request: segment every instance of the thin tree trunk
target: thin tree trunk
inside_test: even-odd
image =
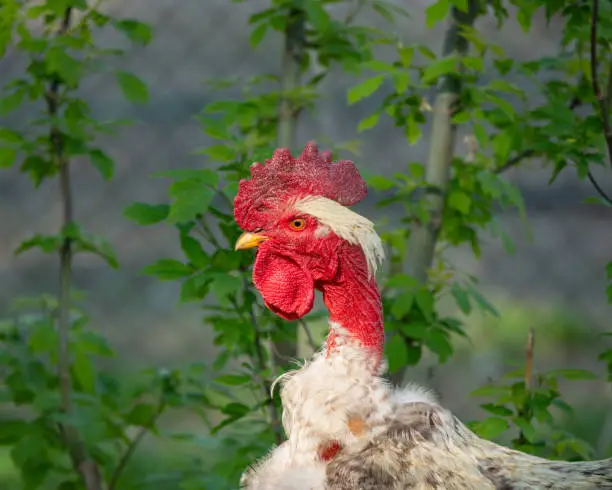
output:
[[[65,236],[59,252],[60,258],[58,312],[58,333],[59,341],[58,374],[61,402],[61,409],[69,416],[72,412],[72,387],[70,369],[69,339],[70,325],[72,262],[72,239]],[[103,490],[103,484],[96,463],[88,457],[85,447],[76,428],[68,423],[60,425],[60,431],[70,454],[74,469],[80,475],[87,490]],[[62,201],[63,213],[62,232],[73,222],[73,211],[69,164],[64,152],[64,137],[54,123],[49,134],[50,150],[52,161],[59,167],[60,181],[60,189]],[[60,104],[59,96],[60,80],[56,79],[51,82],[47,95],[47,110],[52,119],[58,116]],[[67,7],[58,34],[63,35],[70,28],[72,9]]]
[[[427,284],[428,272],[432,265],[443,214],[446,194],[454,152],[456,128],[450,120],[455,110],[461,88],[461,81],[459,76],[452,74],[440,78],[433,107],[433,118],[429,141],[429,151],[425,168],[425,179],[432,191],[427,193],[423,199],[430,218],[428,222],[413,222],[407,249],[408,253],[407,260],[408,272],[422,284]],[[468,12],[463,12],[452,6],[450,23],[443,44],[442,56],[465,55],[469,48],[469,41],[460,34],[461,26],[472,26],[481,9],[481,2],[477,0],[469,0]],[[391,376],[393,381],[402,382],[405,375],[405,368]]]

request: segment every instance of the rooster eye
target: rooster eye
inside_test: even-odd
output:
[[[300,231],[304,229],[306,225],[306,220],[301,218],[297,218],[292,220],[289,224],[290,228],[296,231]]]

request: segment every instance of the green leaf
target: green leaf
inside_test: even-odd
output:
[[[185,180],[174,182],[170,187],[169,194],[173,198],[167,220],[172,223],[176,223],[187,222],[206,212],[216,192],[199,180]]]
[[[63,241],[62,237],[58,235],[46,235],[36,234],[35,236],[21,243],[15,251],[15,256],[33,248],[38,248],[45,253],[54,253],[60,250]]]
[[[512,146],[512,138],[508,132],[504,131],[497,134],[493,139],[493,151],[496,158],[503,164],[508,159]]]
[[[519,428],[521,432],[527,440],[532,443],[535,443],[537,438],[537,434],[535,429],[530,421],[520,417],[514,418],[514,424]]]
[[[508,421],[495,417],[491,417],[484,420],[471,424],[470,427],[476,434],[485,439],[490,440],[497,437],[506,431],[509,427]]]
[[[495,317],[499,317],[499,313],[495,307],[484,297],[474,288],[470,287],[467,290],[472,297],[478,304],[482,310],[489,313]]]
[[[415,300],[415,296],[413,292],[408,291],[401,294],[393,300],[393,304],[391,308],[391,312],[396,318],[400,319],[406,316],[412,309]]]
[[[251,382],[251,378],[246,375],[223,375],[216,378],[215,381],[218,383],[230,386],[234,386],[243,385]]]
[[[225,414],[230,415],[233,417],[243,417],[250,413],[251,409],[247,406],[241,403],[233,402],[222,407],[221,412]]]
[[[373,128],[378,122],[380,117],[380,113],[374,113],[362,119],[358,124],[357,131],[360,132]]]
[[[407,118],[406,123],[405,130],[405,134],[410,144],[412,145],[416,144],[422,135],[422,131],[419,123],[415,120],[414,113]]]
[[[9,143],[22,143],[24,140],[23,136],[19,132],[11,130],[7,128],[0,127],[0,140],[5,141]]]
[[[434,297],[431,291],[427,289],[421,289],[416,292],[415,296],[415,300],[418,307],[421,312],[427,321],[432,322],[435,312],[435,302]]]
[[[92,362],[88,355],[80,348],[75,348],[73,354],[73,363],[72,368],[74,375],[83,389],[87,393],[94,393],[95,389],[95,382],[96,376],[94,367]]]
[[[482,57],[472,56],[466,56],[461,59],[461,63],[467,68],[478,72],[482,72],[484,67],[484,61]]]
[[[421,358],[422,354],[422,346],[419,344],[415,345],[407,345],[407,357],[406,364],[412,366],[418,364]]]
[[[57,348],[58,336],[57,331],[54,326],[50,321],[43,321],[31,327],[31,329],[27,340],[27,344],[33,355],[36,354],[56,352]]]
[[[116,255],[111,245],[106,240],[91,234],[82,232],[79,227],[72,223],[67,225],[63,231],[64,236],[73,240],[74,250],[76,252],[82,251],[91,253],[100,257],[110,266],[116,269],[119,265]]]
[[[451,356],[454,351],[447,332],[439,328],[431,328],[427,337],[425,340],[425,345],[434,353],[438,355],[440,364],[446,362]]]
[[[513,414],[512,410],[509,409],[502,405],[498,405],[489,403],[481,405],[481,408],[495,415],[503,416],[505,417],[514,415]]]
[[[215,273],[208,276],[213,280],[210,283],[210,289],[216,296],[218,300],[223,301],[229,296],[234,294],[243,287],[242,280],[240,277],[230,274]]]
[[[203,154],[207,154],[212,160],[222,162],[230,162],[237,158],[237,154],[235,149],[227,145],[221,144],[210,146],[198,152]],[[215,187],[218,184],[214,184]]]
[[[446,18],[450,10],[451,5],[449,0],[438,0],[427,8],[425,11],[426,17],[426,25],[428,29],[432,28],[436,23]]]
[[[145,427],[150,427],[158,412],[158,407],[151,403],[139,403],[131,409],[131,411],[125,416],[125,420],[128,424]]]
[[[180,300],[183,302],[197,301],[203,299],[208,293],[208,284],[211,280],[204,274],[197,274],[188,278],[181,283]]]
[[[456,283],[451,287],[451,293],[460,309],[464,314],[469,315],[471,311],[471,305],[469,296],[463,288]]]
[[[176,260],[170,259],[161,259],[154,263],[143,268],[141,272],[142,274],[155,276],[160,280],[165,281],[181,279],[192,274],[193,270],[190,266]]]
[[[95,356],[106,357],[114,357],[115,355],[106,338],[91,331],[86,330],[81,332],[78,337],[78,344],[83,351]]]
[[[251,33],[249,38],[251,47],[254,48],[259,45],[265,35],[269,25],[267,22],[263,22],[253,29]]]
[[[421,163],[417,162],[412,162],[408,164],[408,170],[411,175],[416,179],[420,179],[424,177],[425,171],[424,167]]]
[[[388,360],[388,367],[390,374],[398,371],[408,363],[408,352],[406,344],[402,337],[398,335],[394,335],[385,345],[385,353]]]
[[[403,66],[406,68],[412,67],[411,66],[414,55],[414,47],[398,47],[398,53]]]
[[[55,175],[58,171],[59,167],[50,160],[37,155],[28,155],[22,163],[20,170],[25,173],[29,173],[30,176],[36,188],[40,185],[44,179]]]
[[[130,19],[124,19],[113,22],[116,29],[124,33],[132,42],[144,45],[149,44],[152,39],[152,30],[150,26],[142,22]]]
[[[455,209],[461,213],[465,215],[469,214],[471,208],[472,200],[465,192],[458,190],[453,190],[449,195],[448,200],[448,204],[451,208]]]
[[[140,202],[134,202],[125,209],[123,214],[125,217],[134,221],[141,225],[149,225],[161,222],[162,221],[167,218],[169,212],[170,206],[165,204],[153,205]]]
[[[451,56],[438,59],[428,64],[424,71],[422,78],[422,82],[426,84],[432,83],[440,77],[457,71],[457,56]]]
[[[468,0],[450,0],[455,7],[459,10],[467,13],[469,10],[469,5]]]
[[[149,98],[148,90],[146,84],[138,77],[130,73],[122,71],[118,71],[116,74],[117,81],[126,99],[135,103],[146,103]]]
[[[401,330],[405,335],[411,339],[416,340],[424,340],[429,333],[430,328],[428,324],[421,322],[413,322],[411,321],[401,326]]]
[[[30,431],[30,423],[20,419],[15,418],[7,414],[0,419],[0,446],[6,446],[13,445],[26,436]]]
[[[503,112],[510,118],[514,118],[516,112],[512,104],[498,96],[493,94],[486,94],[485,100],[494,104],[499,107],[499,109]]]
[[[113,176],[114,170],[114,161],[108,154],[103,151],[99,149],[94,149],[89,151],[89,155],[92,165],[98,170],[105,180],[109,180]]]
[[[489,137],[487,132],[482,125],[478,123],[474,123],[473,126],[475,136],[481,149],[487,148],[489,141]]]
[[[199,241],[189,235],[181,234],[180,239],[181,247],[189,261],[195,266],[200,269],[206,267],[209,263],[209,258],[203,249]]]
[[[363,81],[357,85],[350,88],[347,95],[348,103],[351,105],[359,101],[372,95],[381,86],[385,79],[386,75],[382,74],[370,78]]]
[[[7,168],[12,166],[15,161],[17,154],[16,150],[9,148],[3,147],[5,148],[0,148],[0,168]]]
[[[385,191],[394,188],[397,184],[392,180],[388,178],[382,176],[376,175],[372,175],[367,178],[367,182],[369,186],[379,191]]]
[[[4,116],[8,114],[18,108],[22,103],[24,99],[24,92],[20,90],[0,98],[0,115]]]
[[[46,69],[55,76],[59,77],[61,81],[71,87],[76,87],[82,75],[84,65],[82,61],[69,55],[67,50],[62,46],[57,45],[55,46],[52,45],[45,54]]]
[[[570,438],[559,442],[557,446],[558,453],[563,453],[566,448],[571,450],[581,457],[583,461],[588,461],[593,459],[594,450],[589,444],[584,441],[574,438]]]
[[[418,281],[413,277],[409,275],[405,274],[395,274],[388,279],[386,285],[389,288],[413,288],[419,285]]]
[[[324,33],[329,29],[331,22],[329,15],[323,6],[323,2],[319,0],[308,0],[303,2],[309,23],[318,31]]]
[[[409,71],[395,71],[391,76],[391,77],[395,91],[399,94],[403,94],[408,88],[410,84],[411,79]]]

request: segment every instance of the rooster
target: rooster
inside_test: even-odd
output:
[[[416,385],[394,390],[385,380],[383,309],[375,274],[384,257],[383,247],[372,222],[348,208],[365,198],[367,187],[352,161],[332,161],[331,152],[319,152],[314,142],[308,143],[299,157],[294,158],[288,149],[277,149],[265,164],[252,164],[250,180],[241,180],[233,208],[236,222],[244,231],[234,246],[237,250],[257,247],[252,279],[269,310],[288,320],[300,319],[312,309],[316,289],[321,292],[329,314],[329,333],[323,348],[299,369],[284,374],[276,381],[281,385],[282,421],[287,439],[244,473],[240,485],[248,490],[500,489],[612,489],[612,460],[574,463],[550,461],[515,451],[479,438],[443,407],[429,391]]]

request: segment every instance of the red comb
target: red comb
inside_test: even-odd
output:
[[[266,226],[268,212],[278,207],[280,203],[291,197],[300,198],[308,196],[323,196],[345,206],[354,205],[363,199],[367,192],[366,184],[353,162],[346,160],[333,162],[330,150],[319,153],[317,144],[313,141],[306,144],[300,157],[294,158],[288,148],[279,148],[275,150],[271,159],[267,159],[265,166],[257,162],[251,166],[251,180],[241,180],[238,193],[234,201],[234,214],[237,224],[244,230],[251,231]]]

